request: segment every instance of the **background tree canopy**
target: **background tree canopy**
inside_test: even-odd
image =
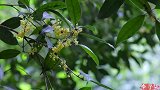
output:
[[[160,34],[160,0],[1,0],[0,3],[0,72],[0,89],[9,90],[32,90],[36,89],[47,90],[120,90],[133,90],[140,89],[140,86],[144,83],[152,83],[156,84],[158,83],[160,71],[158,69],[160,64],[159,60],[160,48],[159,44]]]

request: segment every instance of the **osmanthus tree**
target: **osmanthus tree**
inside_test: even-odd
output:
[[[43,76],[44,80],[38,79],[39,83],[43,82],[45,84],[45,89],[50,90],[54,89],[57,90],[62,90],[67,89],[71,90],[75,88],[75,82],[71,77],[75,76],[84,81],[94,83],[100,86],[110,90],[114,89],[114,87],[107,86],[100,83],[96,80],[90,77],[87,73],[90,69],[95,75],[99,74],[97,68],[99,68],[107,62],[101,61],[102,57],[106,55],[97,48],[93,50],[98,52],[98,56],[89,48],[87,44],[81,44],[84,43],[93,42],[86,39],[88,38],[93,39],[93,41],[99,42],[103,44],[108,45],[112,53],[120,43],[125,41],[131,37],[136,34],[143,24],[146,18],[150,18],[155,23],[157,36],[160,38],[160,23],[153,12],[155,10],[151,8],[149,3],[152,3],[156,5],[156,8],[160,8],[157,6],[160,4],[158,0],[105,0],[103,4],[100,8],[96,18],[100,20],[103,19],[113,17],[115,13],[117,13],[119,9],[122,5],[132,5],[137,8],[141,11],[138,16],[130,18],[123,26],[119,32],[117,37],[116,42],[111,44],[100,38],[95,36],[86,30],[90,30],[95,34],[95,28],[90,25],[84,25],[78,24],[81,19],[81,9],[80,4],[78,0],[53,1],[42,5],[35,10],[30,5],[29,0],[19,0],[17,5],[5,4],[0,4],[0,6],[8,6],[15,9],[19,14],[16,18],[15,16],[5,21],[0,24],[0,40],[7,44],[12,45],[16,45],[20,47],[16,49],[7,49],[0,52],[0,59],[14,59],[18,55],[24,53],[28,56],[28,63],[36,62],[35,68],[40,66],[41,70],[41,76]],[[129,50],[125,48],[122,52],[121,49],[118,53],[118,56],[107,56],[110,58],[119,60],[120,58],[124,59],[127,67],[130,68],[130,66],[128,58],[130,57],[134,58],[137,63],[140,64],[137,60],[133,55],[127,56],[124,55],[129,55]],[[25,73],[26,73],[24,69],[25,65],[19,63],[14,60],[10,67],[13,73],[23,71]],[[60,73],[58,72],[65,71],[67,76],[67,77],[62,80],[57,78],[55,74]],[[108,63],[108,64],[119,70],[121,69],[118,66],[119,61],[114,61]],[[4,72],[6,76],[6,73],[0,67],[0,79],[3,80]],[[88,60],[89,64],[88,62],[86,66],[84,64],[85,62],[79,62],[84,58],[88,59],[92,59],[93,61]],[[92,90],[92,87],[84,87],[79,90]],[[91,45],[94,47],[100,47],[96,43]],[[1,83],[2,87],[6,85],[5,81]],[[36,88],[42,88],[40,85],[44,86],[43,84],[39,84]],[[66,17],[67,14],[63,15],[67,10],[69,18]],[[107,72],[103,69],[99,69],[103,73]],[[22,11],[18,8],[23,8],[26,12]],[[18,66],[22,69],[12,69],[17,67]],[[18,88],[16,85],[14,88]],[[90,17],[89,15],[85,17]],[[84,50],[85,52],[81,51]]]

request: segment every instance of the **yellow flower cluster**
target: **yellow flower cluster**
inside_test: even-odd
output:
[[[37,52],[37,48],[32,48],[30,52],[29,51],[29,55],[34,55],[35,52]]]
[[[64,46],[62,41],[58,41],[57,44],[57,46],[52,48],[52,50],[54,53],[58,53],[61,49],[63,49]]]
[[[80,32],[82,32],[82,29],[81,28],[69,30],[70,29],[61,27],[60,23],[62,22],[59,21],[55,23],[54,23],[52,27],[53,27],[54,31],[55,38],[58,40],[56,45],[51,49],[52,51],[49,56],[51,59],[55,61],[56,60],[60,61],[61,62],[60,65],[64,70],[65,71],[69,74],[68,66],[66,65],[65,60],[61,60],[57,54],[64,48],[71,46],[73,44],[78,45],[78,41],[77,38]]]
[[[80,29],[76,29],[72,30],[72,35],[73,33],[72,37],[77,38],[78,35],[81,31],[82,33],[82,28],[78,28]]]
[[[83,31],[82,30],[81,28],[77,29],[72,30],[72,41],[75,45],[79,45],[78,44],[77,38],[79,33]]]
[[[52,48],[53,53],[57,53],[61,51],[64,47],[68,47],[71,46],[71,39],[63,39],[65,40],[60,40],[56,43],[58,44]]]
[[[21,25],[23,29],[23,31],[20,31],[17,35],[18,37],[23,38],[27,32],[29,32],[31,28],[31,26],[28,22],[28,21],[21,20]]]
[[[68,47],[71,46],[71,41],[72,43],[71,39],[66,39],[64,43],[63,42],[64,46],[64,47]]]
[[[60,25],[61,22],[59,21],[53,24],[54,31],[55,37],[55,38],[59,39],[57,43],[57,45],[52,48],[53,53],[57,53],[61,51],[64,47],[68,47],[71,46],[72,43],[76,44],[74,45],[78,45],[78,43],[77,38],[79,33],[83,31],[82,30],[81,28],[75,29],[74,29],[70,31],[69,30],[68,28],[62,28]]]
[[[50,53],[49,57],[53,60],[53,61],[58,60],[59,57],[57,57],[59,56],[54,54],[56,53]]]
[[[70,32],[69,33],[69,28],[62,28],[59,24],[61,23],[59,22],[55,22],[57,23],[53,24],[54,32],[56,38],[60,39],[67,38],[68,37]]]

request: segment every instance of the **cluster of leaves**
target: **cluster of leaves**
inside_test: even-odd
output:
[[[86,73],[91,70],[95,75],[99,82],[102,77],[100,77],[109,73],[104,69],[96,69],[95,64],[99,65],[103,65],[108,64],[117,69],[120,70],[120,68],[118,65],[121,59],[125,62],[128,68],[130,69],[130,65],[129,60],[130,57],[134,59],[139,64],[140,64],[136,57],[130,52],[128,44],[124,44],[124,49],[119,50],[116,57],[112,53],[116,49],[110,44],[106,42],[108,41],[113,44],[114,44],[113,38],[109,40],[104,40],[98,37],[107,36],[101,31],[98,32],[101,34],[97,34],[98,38],[93,35],[87,30],[91,30],[93,34],[96,33],[96,29],[92,26],[86,24],[85,17],[81,17],[81,10],[80,5],[78,0],[65,0],[65,2],[57,1],[49,2],[41,6],[35,11],[30,7],[29,0],[19,0],[18,3],[20,5],[14,5],[2,4],[0,5],[13,7],[19,13],[18,17],[13,17],[7,20],[0,24],[0,40],[10,45],[18,45],[22,48],[21,52],[27,53],[25,47],[32,50],[28,54],[29,60],[36,61],[39,66],[41,66],[42,73],[45,79],[46,89],[52,88],[53,83],[55,84],[55,88],[58,89],[59,87],[57,84],[57,88],[55,82],[58,81],[56,78],[54,83],[49,81],[48,76],[53,77],[48,71],[53,71],[57,73],[64,70],[68,75],[72,74],[83,80],[97,84],[107,89],[112,89],[109,87],[104,85],[97,82],[92,79],[87,77]],[[128,6],[132,5],[137,7],[141,12],[135,17],[127,21],[120,30],[116,40],[115,45],[117,48],[120,43],[125,41],[131,37],[136,34],[136,33],[142,26],[147,15],[150,17],[153,22],[155,22],[157,36],[160,38],[160,33],[159,29],[160,27],[160,23],[154,14],[148,2],[155,4],[157,9],[160,1],[156,0],[127,0],[129,1],[120,0],[117,3],[117,0],[105,0],[105,1],[98,12],[98,18],[99,20],[112,17],[113,21],[117,18],[116,13],[122,5]],[[56,38],[53,34],[55,29],[50,26],[54,25],[53,21],[57,21],[57,17],[63,22],[64,26],[68,27],[70,32],[74,30],[78,30],[80,28],[84,28],[83,33],[80,33],[80,37],[76,36],[80,43],[82,42],[85,44],[78,44],[87,54],[84,54],[77,46],[72,44],[71,46],[63,49],[58,53],[54,53],[54,57],[59,60],[53,60],[50,56],[53,52],[51,47],[57,46],[58,41],[64,41],[72,37],[72,33],[64,39],[60,38]],[[0,59],[8,59],[13,58],[20,54],[20,50],[14,49],[8,49],[0,52]],[[79,65],[80,67],[85,73],[81,74],[76,74],[71,70],[75,69],[76,61],[78,59],[85,61],[86,60],[82,58],[90,59],[91,57],[95,63],[91,61],[87,61],[87,65],[84,65],[82,61]],[[23,29],[23,33],[15,29],[22,25],[24,29],[27,23],[30,23],[34,28],[29,35],[25,34],[29,31],[24,30]],[[61,12],[67,10],[70,18],[71,22],[66,18],[64,16]],[[17,9],[16,6],[24,8],[29,12],[26,13],[22,12]],[[20,45],[20,41],[14,36],[19,35],[23,39],[22,46]],[[67,88],[75,88],[74,80],[70,79],[72,82],[70,87],[64,87]],[[40,53],[43,49],[47,50],[47,55],[41,55]],[[90,86],[79,89],[82,90],[91,90]],[[143,37],[139,37],[134,43],[139,42]],[[89,48],[86,46],[94,47],[95,53]],[[93,39],[94,42],[88,40],[86,43],[86,38]],[[46,12],[50,12],[55,15],[55,19],[54,17]],[[26,20],[27,22],[25,25],[20,22]],[[126,7],[124,7],[124,15],[127,12]],[[79,26],[76,24],[80,22],[84,26]],[[106,52],[106,48],[105,44],[111,47],[107,48],[108,52]],[[73,52],[68,54],[68,49]],[[91,18],[95,19],[95,13]],[[1,79],[3,74],[0,74],[0,80]],[[88,1],[83,1],[82,4],[87,2]],[[3,72],[0,67],[0,73]],[[93,21],[88,24],[90,24],[96,21]],[[69,82],[66,78],[65,81]],[[97,42],[102,44],[96,44]],[[100,62],[99,60],[97,56],[99,56]],[[109,61],[105,60],[109,58]],[[133,10],[129,10],[130,12]],[[86,10],[81,9],[84,11]],[[145,34],[149,33],[142,33]],[[90,57],[86,56],[89,55]],[[143,36],[146,37],[146,35]]]

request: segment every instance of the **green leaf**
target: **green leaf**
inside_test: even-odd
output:
[[[20,20],[22,20],[22,18],[18,17],[13,17],[3,22],[1,25],[8,27],[12,29],[18,28],[20,25]]]
[[[19,54],[20,54],[20,51],[13,49],[6,49],[8,50],[1,51],[0,54],[0,59],[7,59],[15,57]]]
[[[78,0],[65,0],[68,12],[71,19],[75,26],[76,23],[77,24],[81,16],[81,10]]]
[[[108,90],[113,90],[113,89],[107,86],[96,81],[92,81],[94,80],[90,81],[98,85],[107,89],[107,90],[110,89]]]
[[[156,28],[156,33],[160,41],[160,22],[156,20],[156,26],[155,24]]]
[[[122,4],[123,4],[124,0],[105,0],[105,1],[100,9],[98,16],[98,18],[102,19],[110,17],[112,14],[116,13]]]
[[[92,90],[92,88],[90,87],[84,87],[82,88],[78,89],[80,90]]]
[[[85,52],[89,54],[89,55],[94,61],[97,65],[99,65],[99,61],[97,57],[93,52],[91,49],[84,45],[80,44],[78,45],[81,46],[84,50]]]
[[[27,76],[28,74],[28,76],[30,75],[26,72],[24,67],[20,65],[17,64],[16,66],[16,70],[22,74],[20,75]]]
[[[17,28],[20,26],[20,22],[21,18],[19,17],[13,17],[3,22],[0,26],[0,39],[4,42],[11,45],[17,45],[18,43],[18,41],[17,40],[9,30]]]
[[[21,0],[17,1],[20,2],[25,5],[28,6],[29,6],[29,0]]]
[[[35,11],[34,10],[33,16],[35,20],[41,20],[42,19],[42,15],[44,11],[47,11],[60,9],[65,8],[65,3],[60,1],[55,1],[53,2],[52,2],[45,4],[40,7]]]
[[[17,45],[18,43],[17,39],[13,36],[13,34],[7,29],[9,28],[5,28],[0,25],[0,40],[1,40],[6,43],[12,45]]]
[[[85,29],[92,31],[93,34],[97,34],[97,30],[94,26],[88,25],[87,25],[83,27],[87,28]]]
[[[145,15],[141,15],[139,16],[138,16],[128,21],[122,28],[119,33],[116,41],[116,45],[119,44],[119,43],[124,41],[131,37],[139,30],[142,25],[144,21]]]
[[[144,7],[142,3],[138,0],[128,0],[131,2],[137,7],[140,9],[144,9]]]
[[[19,6],[26,9],[28,6],[29,8],[29,0],[19,0],[18,2]],[[27,6],[27,7],[26,8],[26,6]]]
[[[115,49],[114,46],[109,43],[108,43],[104,40],[95,36],[88,34],[84,33],[80,33],[80,35],[82,35],[91,39],[93,39],[97,41],[105,44],[109,46],[114,49]]]

